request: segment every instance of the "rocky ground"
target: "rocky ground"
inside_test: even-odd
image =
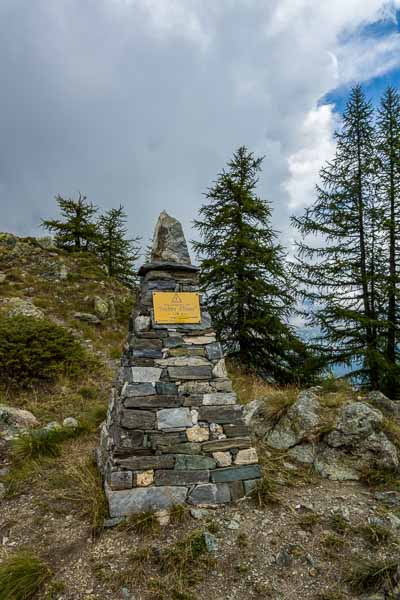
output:
[[[66,256],[43,243],[0,236],[0,313],[35,311],[72,330],[101,363],[96,371],[77,381],[65,377],[49,388],[27,392],[2,389],[0,403],[31,411],[42,427],[71,416],[92,426],[61,442],[57,455],[13,461],[4,426],[0,451],[0,478],[3,484],[0,517],[0,567],[21,550],[28,549],[50,565],[52,576],[38,597],[44,600],[177,600],[270,598],[276,600],[334,600],[362,598],[377,600],[400,599],[399,580],[400,492],[398,473],[399,420],[392,407],[380,398],[366,398],[345,387],[332,385],[300,394],[296,388],[278,390],[232,368],[231,372],[236,392],[243,403],[250,404],[247,412],[262,463],[264,479],[256,495],[229,506],[217,508],[178,509],[162,515],[144,515],[116,525],[107,518],[101,482],[92,460],[99,437],[98,427],[107,404],[116,359],[125,340],[129,293],[120,285],[107,279],[103,271],[85,258]],[[324,478],[344,474],[344,482]]]

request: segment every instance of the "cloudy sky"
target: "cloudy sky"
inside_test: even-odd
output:
[[[350,86],[357,81],[363,82],[368,95],[375,99],[386,84],[400,82],[400,38],[397,17],[400,0],[386,2],[379,0],[167,0],[0,0],[0,229],[24,235],[38,234],[40,219],[57,213],[53,195],[74,196],[79,190],[104,209],[123,204],[128,212],[130,233],[149,238],[159,212],[164,209],[182,220],[191,237],[190,224],[203,200],[202,195],[237,147],[243,143],[257,154],[266,155],[259,193],[274,202],[274,222],[288,244],[291,238],[287,216],[313,201],[313,188],[321,164],[334,152],[332,134]]]

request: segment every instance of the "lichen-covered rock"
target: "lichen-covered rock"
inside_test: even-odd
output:
[[[321,423],[321,408],[317,395],[310,391],[302,391],[299,395],[296,401],[288,410],[286,414],[281,418],[276,426],[266,435],[265,440],[269,446],[278,449],[287,449],[292,447],[301,442],[304,438],[313,434],[316,429]]]
[[[93,307],[95,315],[101,320],[107,318],[108,314],[109,314],[109,308],[108,301],[104,299],[99,296],[94,296],[93,301]]]
[[[30,412],[24,409],[20,409],[5,405],[0,405],[0,435],[6,439],[11,439],[24,430],[36,427],[40,424],[35,416]]]
[[[243,406],[243,415],[244,421],[246,425],[250,425],[253,420],[254,419],[261,414],[265,405],[264,400],[256,399]]]
[[[388,416],[393,416],[400,417],[400,402],[391,400],[385,396],[382,392],[378,391],[370,391],[367,397],[366,401],[382,412],[384,414]]]
[[[289,456],[299,462],[305,464],[313,464],[315,459],[316,453],[316,448],[314,444],[310,443],[303,443],[293,447],[288,450],[288,456]]]
[[[378,430],[383,420],[382,412],[372,408],[367,404],[360,402],[344,405],[339,414],[333,431],[326,436],[324,440],[330,447],[335,447],[352,445],[367,437]]]
[[[8,298],[7,301],[8,308],[7,309],[7,315],[11,317],[19,316],[30,317],[36,319],[43,319],[44,315],[43,311],[34,305],[31,301],[20,298]]]
[[[314,467],[318,474],[325,478],[337,481],[355,480],[359,480],[359,473],[354,462],[350,456],[344,453],[339,452],[332,448],[325,446],[321,446],[314,461]]]

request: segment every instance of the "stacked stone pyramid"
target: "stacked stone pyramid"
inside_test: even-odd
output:
[[[164,509],[175,504],[212,504],[227,503],[241,498],[253,489],[260,474],[256,451],[252,446],[248,430],[242,418],[242,411],[227,374],[222,350],[213,330],[209,314],[201,307],[201,322],[197,324],[158,324],[154,321],[153,291],[198,292],[198,267],[192,266],[181,224],[163,211],[155,228],[151,262],[143,265],[139,272],[141,278],[139,299],[131,320],[128,344],[121,361],[121,367],[109,406],[107,419],[102,429],[98,460],[104,479],[111,517],[123,516],[138,512]]]

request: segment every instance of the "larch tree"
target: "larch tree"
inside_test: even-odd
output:
[[[400,253],[400,95],[394,88],[388,87],[384,94],[378,107],[377,130],[377,165],[378,189],[382,214],[381,222],[382,228],[381,243],[384,249],[385,261],[385,271],[382,286],[385,295],[386,305],[386,312],[385,316],[387,325],[385,348],[387,367],[382,387],[383,391],[392,397],[398,397],[400,386],[400,367],[399,363],[400,347],[400,273],[399,269]]]
[[[60,210],[62,219],[42,220],[42,226],[49,231],[56,233],[54,237],[56,246],[65,250],[78,252],[92,250],[97,239],[97,227],[94,219],[98,209],[90,202],[88,202],[86,196],[79,194],[78,199],[64,198],[59,194],[55,198]]]
[[[109,275],[116,278],[126,285],[132,286],[136,281],[135,264],[139,256],[139,244],[140,238],[136,237],[132,239],[127,238],[127,228],[126,226],[127,216],[123,206],[119,206],[119,208],[113,208],[101,215],[97,223],[98,229],[98,237],[96,248],[98,254],[105,265]]]
[[[381,349],[382,320],[380,312],[382,304],[380,285],[382,270],[382,256],[379,239],[381,214],[377,195],[375,137],[372,105],[366,99],[361,87],[357,85],[352,90],[342,118],[342,128],[335,133],[337,143],[335,157],[320,170],[321,183],[317,188],[317,200],[300,216],[292,217],[292,223],[303,235],[298,244],[298,253],[294,273],[301,286],[306,316],[309,324],[320,332],[315,341],[327,355],[331,363],[341,363],[351,367],[352,375],[376,390],[380,385],[380,373],[385,361]]]
[[[242,365],[281,382],[294,381],[299,375],[299,370],[295,367],[305,360],[304,346],[287,323],[293,307],[294,296],[284,252],[271,225],[271,204],[257,196],[256,189],[263,160],[242,146],[234,154],[213,185],[205,194],[207,201],[199,210],[199,219],[193,222],[202,239],[193,242],[193,246],[201,262],[201,282],[214,325],[228,355]],[[304,356],[299,360],[301,352]]]

